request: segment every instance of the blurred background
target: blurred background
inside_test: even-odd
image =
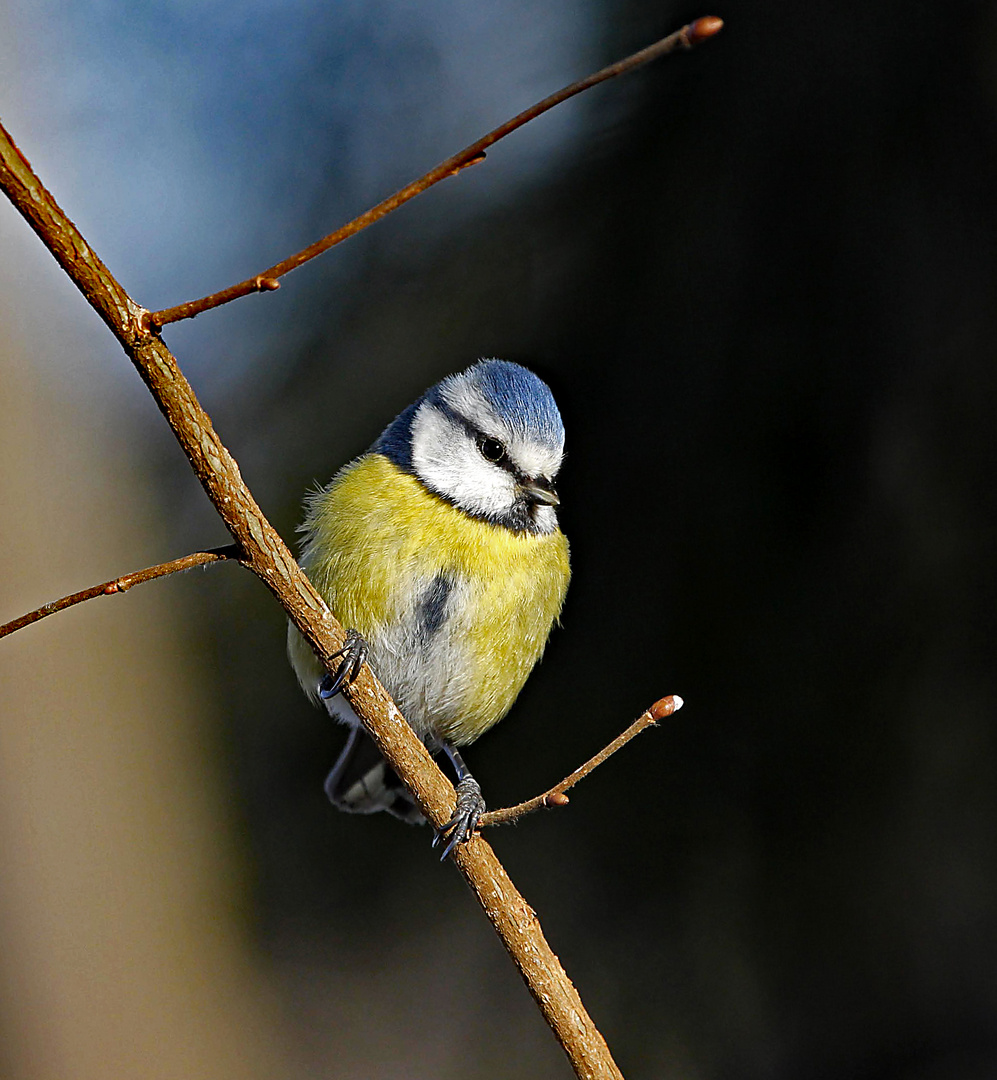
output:
[[[293,544],[302,494],[360,451],[427,385],[483,355],[530,365],[553,386],[569,435],[561,490],[575,573],[562,624],[511,716],[467,754],[493,807],[531,796],[566,774],[662,694],[681,693],[687,707],[579,786],[568,808],[489,835],[629,1077],[969,1080],[997,1075],[997,573],[997,362],[997,4],[978,2],[752,4],[558,0],[148,3],[11,2],[0,8],[0,118],[89,241],[139,303],[163,308],[245,278],[335,227],[544,94],[706,13],[727,20],[717,40],[587,93],[494,148],[487,159],[286,280],[283,286],[164,333],[270,519]],[[343,735],[304,700],[284,659],[284,618],[261,585],[235,566],[216,566],[73,609],[0,642],[0,1074],[13,1078],[567,1078],[571,1071],[457,872],[433,858],[428,830],[334,812],[321,788]],[[127,359],[7,203],[0,208],[0,621],[87,585],[227,539]]]

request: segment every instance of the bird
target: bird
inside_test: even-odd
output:
[[[369,449],[306,498],[300,565],[347,632],[336,676],[329,676],[305,639],[288,623],[287,652],[302,690],[351,731],[324,787],[335,807],[359,814],[384,810],[411,824],[426,821],[412,796],[383,759],[341,690],[368,663],[431,754],[446,754],[457,775],[457,805],[453,816],[432,840],[445,843],[441,859],[473,835],[486,805],[481,790],[459,752],[506,716],[544,650],[563,605],[571,573],[568,542],[557,521],[558,495],[553,483],[564,458],[564,424],[548,384],[520,364],[490,358],[439,381],[392,420]]]
[[[367,662],[432,754],[449,757],[457,778],[457,805],[451,820],[434,836],[433,845],[444,842],[441,859],[474,834],[486,803],[458,748],[471,744],[507,714],[543,652],[561,612],[570,577],[569,544],[557,521],[558,497],[554,483],[564,457],[564,425],[550,387],[529,369],[504,359],[484,359],[442,379],[393,419],[369,449],[306,498],[300,565],[348,634],[335,677],[329,676],[299,632],[289,624],[287,653],[303,692],[351,730],[324,786],[334,806],[354,813],[386,812],[414,824],[425,820],[414,799],[385,762],[341,691]]]

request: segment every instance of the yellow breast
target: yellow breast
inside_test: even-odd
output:
[[[567,538],[558,530],[548,534],[519,533],[473,518],[432,494],[417,480],[379,454],[369,454],[343,469],[328,487],[311,499],[305,525],[304,568],[343,626],[356,628],[370,643],[372,666],[417,732],[432,732],[459,745],[472,741],[505,715],[543,651],[552,625],[560,612],[570,576]],[[433,582],[442,578],[452,583],[441,627],[428,635],[419,608]],[[289,643],[292,660],[305,690],[313,694],[322,672],[307,646],[293,631]]]

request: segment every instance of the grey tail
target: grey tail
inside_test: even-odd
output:
[[[385,811],[411,824],[422,824],[425,819],[409,792],[381,756],[374,743],[362,728],[353,727],[344,748],[325,782],[325,790],[330,800],[337,808],[349,812],[366,814]]]

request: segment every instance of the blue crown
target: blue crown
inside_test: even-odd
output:
[[[444,397],[445,389],[460,381],[468,381],[511,429],[521,437],[540,441],[559,448],[565,439],[563,422],[552,394],[546,383],[526,368],[513,362],[496,359],[481,360],[462,372],[448,376],[430,388],[393,420],[370,448],[370,452],[382,454],[407,471],[411,471],[411,426],[418,408],[427,401],[447,413],[454,413]]]
[[[550,445],[559,446],[563,444],[565,435],[562,419],[552,394],[547,384],[527,368],[512,362],[497,359],[481,360],[461,374],[452,376],[433,387],[434,391],[448,383],[460,379],[466,379],[477,388],[499,416],[518,434],[525,438],[537,439]]]

